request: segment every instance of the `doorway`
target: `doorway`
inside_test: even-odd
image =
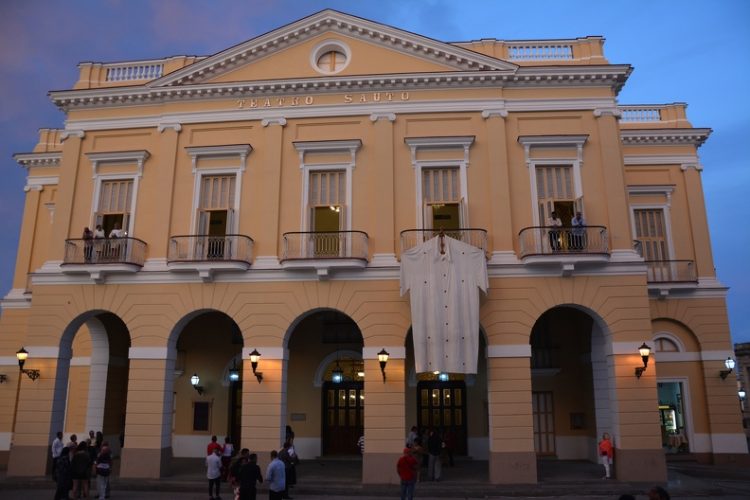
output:
[[[555,443],[554,411],[553,398],[553,393],[550,391],[532,392],[532,414],[533,422],[535,451],[538,456],[550,456],[556,454]]]
[[[357,443],[360,436],[364,435],[364,382],[350,381],[325,382],[323,386],[322,417],[322,455],[352,455],[359,454]]]
[[[464,381],[420,381],[417,386],[417,420],[419,429],[433,429],[440,430],[446,435],[451,435],[455,443],[454,453],[458,455],[467,455],[466,385]]]

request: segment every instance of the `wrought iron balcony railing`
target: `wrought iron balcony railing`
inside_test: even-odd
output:
[[[97,239],[86,240],[82,239],[67,239],[65,243],[65,252],[63,265],[76,264],[90,265],[113,264],[128,264],[142,267],[145,261],[146,243],[140,239],[129,237]]]
[[[647,281],[650,283],[668,283],[691,282],[697,282],[697,273],[694,265],[694,261],[690,260],[646,260],[647,270]]]
[[[536,255],[554,255],[567,254],[571,255],[582,254],[609,254],[607,229],[603,226],[563,227],[541,226],[523,228],[519,233],[521,258]]]
[[[310,232],[288,232],[283,234],[283,251],[281,261],[296,260],[325,259],[355,259],[367,261],[369,256],[367,233],[360,231],[314,231]]]
[[[442,233],[446,236],[450,237],[481,249],[485,252],[487,251],[487,230],[476,228],[460,228],[453,230],[443,230]],[[400,234],[401,254],[402,253],[414,247],[439,235],[442,230],[436,229],[411,229],[402,231]]]
[[[243,262],[251,264],[254,240],[247,235],[231,234],[222,236],[198,235],[180,235],[170,237],[167,258],[168,263],[183,262]]]

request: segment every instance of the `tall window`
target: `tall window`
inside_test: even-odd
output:
[[[461,196],[460,171],[458,167],[442,167],[438,168],[422,168],[422,195],[424,215],[424,229],[435,229],[456,230],[462,226],[462,220],[465,219],[463,198]]]
[[[634,219],[636,238],[641,244],[643,259],[650,260],[662,261],[669,260],[669,255],[666,232],[664,213],[663,209],[659,208],[651,208],[647,209],[634,209]]]
[[[201,182],[198,221],[198,234],[212,236],[224,236],[232,232],[234,212],[234,204],[236,180],[235,175],[207,175],[202,177]]]
[[[536,173],[537,195],[540,225],[545,225],[553,210],[564,224],[568,226],[576,211],[582,211],[582,197],[575,197],[575,188],[573,167],[569,165],[536,166]]]
[[[105,234],[109,234],[111,230],[117,227],[128,232],[132,209],[133,179],[121,179],[119,180],[109,180],[101,182],[97,211],[95,215],[95,225],[100,225],[103,227]]]
[[[340,231],[345,229],[346,191],[346,170],[320,170],[310,172],[309,183],[308,204],[310,215],[309,230],[319,232],[326,231]]]

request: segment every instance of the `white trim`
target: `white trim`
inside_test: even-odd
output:
[[[0,451],[9,451],[11,447],[12,437],[12,432],[0,432]]]
[[[530,344],[508,344],[504,345],[488,345],[486,352],[488,358],[508,358],[523,357],[530,358],[532,354],[532,349]]]
[[[605,355],[639,355],[638,349],[643,342],[651,339],[645,338],[640,341],[618,342],[605,342]]]
[[[242,352],[242,360],[249,360],[250,353],[256,348],[260,354],[259,367],[264,359],[275,360],[288,360],[288,350],[283,347],[259,346],[255,346],[251,347],[243,347]]]
[[[384,346],[373,347],[367,346],[363,347],[362,352],[362,359],[378,359],[378,353],[381,349],[385,349],[389,354],[389,359],[406,359],[406,348],[403,346],[394,346],[382,345]]]
[[[62,158],[62,152],[46,152],[44,153],[18,153],[13,155],[13,159],[24,168],[37,167],[58,167]]]
[[[733,350],[730,349],[726,350],[722,350],[704,351],[700,352],[702,361],[721,361],[722,363],[728,358],[734,359],[735,354],[734,354]],[[725,367],[722,365],[722,370]]]
[[[659,338],[663,338],[668,340],[674,343],[680,353],[687,352],[684,344],[680,338],[674,334],[668,331],[659,331],[654,334],[652,338],[654,342]],[[670,353],[671,351],[660,352],[661,354]]]
[[[330,353],[321,360],[314,374],[312,383],[314,387],[321,387],[325,381],[323,379],[326,369],[330,363],[344,358],[348,358],[360,360],[362,359],[362,352],[350,349],[345,350],[337,350]]]
[[[655,359],[657,363],[678,362],[692,362],[701,361],[701,354],[698,352],[655,352],[650,355]]]
[[[628,155],[626,154],[623,156],[624,166],[636,166],[643,165],[647,166],[654,165],[680,165],[690,163],[699,163],[698,155]]]
[[[243,172],[246,167],[246,159],[253,150],[251,144],[239,144],[237,145],[207,146],[199,147],[184,147],[185,151],[191,156],[193,172],[194,174],[198,168],[197,163],[201,157],[212,158],[239,156],[240,160],[240,167]]]
[[[61,143],[70,137],[76,137],[82,140],[85,136],[85,132],[83,129],[69,128],[68,129],[67,125],[65,130],[61,132],[60,137],[60,141]]]
[[[714,454],[720,454],[724,453],[735,454],[747,454],[748,452],[747,436],[743,433],[737,433],[733,434],[727,433],[712,433],[711,436],[712,450]]]
[[[146,150],[135,150],[133,151],[105,152],[95,153],[84,153],[92,163],[94,180],[98,175],[98,166],[101,164],[127,164],[135,162],[137,170],[137,176],[142,177],[144,165],[145,161],[150,157],[150,153]]]
[[[173,130],[177,133],[181,132],[182,128],[182,126],[178,123],[161,123],[157,126],[157,130],[161,133],[168,129],[172,129]]]
[[[38,191],[42,190],[44,186],[55,185],[59,185],[59,176],[47,176],[43,177],[27,177],[26,184],[24,187],[25,192],[33,189]]]
[[[385,119],[393,123],[396,119],[396,114],[387,112],[374,112],[370,114],[370,120],[373,122],[377,122],[378,120]]]
[[[129,347],[128,358],[131,360],[135,359],[154,360],[165,360],[170,359],[169,347]]]
[[[60,348],[53,346],[23,346],[29,353],[27,361],[32,361],[35,359],[43,358],[54,359],[58,359],[60,354]]]
[[[17,356],[0,356],[0,367],[18,367],[18,361],[16,357]]]
[[[699,148],[702,145],[711,133],[711,129],[707,128],[671,128],[669,129],[625,129],[620,131],[620,136],[621,142],[625,145],[684,145],[689,144]]]

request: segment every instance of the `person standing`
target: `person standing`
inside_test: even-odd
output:
[[[93,243],[94,235],[89,227],[85,227],[83,231],[82,237],[84,245],[84,260],[86,263],[90,263],[92,259],[93,249]]]
[[[361,455],[364,455],[365,447],[365,442],[364,435],[361,435],[358,440],[357,442],[357,446],[359,450]]]
[[[71,455],[75,450],[75,445],[70,446],[65,446],[60,455],[56,464],[56,490],[54,500],[69,500],[69,492],[72,486],[72,474]]]
[[[221,459],[222,464],[221,475],[222,481],[226,482],[228,477],[230,467],[232,458],[234,454],[234,450],[233,445],[229,436],[226,436],[224,442]]]
[[[419,467],[419,463],[410,448],[404,448],[403,454],[399,459],[396,466],[400,481],[401,500],[413,500],[417,474]]]
[[[283,462],[278,457],[278,452],[274,450],[270,452],[271,461],[267,467],[266,476],[266,480],[269,484],[269,500],[282,500],[285,489],[286,478],[285,477],[285,467]]]
[[[560,241],[560,229],[562,226],[562,221],[557,215],[556,211],[552,211],[547,221],[547,225],[549,228],[548,234],[549,244],[552,252],[556,252],[560,251],[561,246]]]
[[[109,483],[112,461],[110,447],[103,444],[94,462],[96,474],[96,481],[98,496],[99,500],[103,500],[109,497]]]
[[[412,426],[411,430],[407,436],[406,443],[406,447],[409,448],[413,447],[415,441],[419,436],[417,430],[418,432],[418,430],[417,426]]]
[[[217,442],[217,436],[213,435],[210,442],[207,446],[207,456],[209,456],[213,454],[215,449],[219,449],[221,453],[221,451],[223,451],[222,445]]]
[[[602,438],[598,444],[598,452],[600,463],[604,466],[605,472],[603,479],[611,479],[611,468],[613,461],[613,447],[609,433],[604,432]]]
[[[218,448],[214,447],[212,452],[206,457],[206,465],[207,471],[206,476],[208,480],[209,500],[220,500],[221,464],[221,448],[219,444]],[[215,488],[216,496],[212,495]]]
[[[278,458],[284,463],[285,469],[285,489],[282,498],[287,499],[291,499],[289,492],[289,488],[293,487],[296,483],[296,471],[295,467],[298,461],[298,459],[291,443],[288,441],[284,443],[282,450],[278,454]]]
[[[586,223],[580,211],[579,210],[571,220],[572,231],[571,240],[571,247],[575,250],[582,251],[586,246],[586,228],[585,230]]]
[[[82,441],[78,446],[74,455],[71,461],[71,472],[73,483],[73,498],[77,498],[80,491],[83,498],[89,498],[89,485],[92,466],[86,442]]]
[[[441,475],[441,466],[442,440],[439,433],[435,430],[431,430],[428,440],[428,480],[440,481]]]
[[[53,441],[51,446],[52,462],[52,474],[53,480],[56,480],[56,466],[59,459],[65,447],[62,440],[64,434],[60,431],[56,432],[56,437]]]
[[[262,484],[263,480],[260,468],[257,464],[257,454],[250,454],[241,466],[239,476],[239,500],[256,500],[256,484]]]

